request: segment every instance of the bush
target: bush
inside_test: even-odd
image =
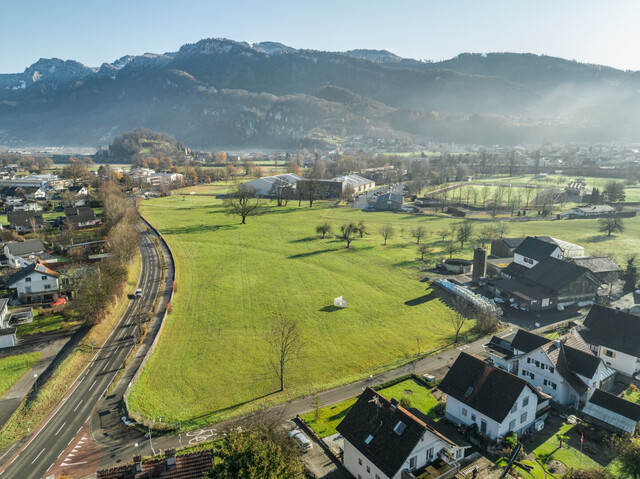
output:
[[[493,333],[497,332],[500,328],[501,324],[497,316],[494,312],[483,309],[476,310],[476,322],[472,329],[473,332],[477,334],[482,336]]]
[[[410,408],[412,407],[412,403],[410,398],[406,396],[404,396],[400,399],[399,404],[399,405],[406,409]]]

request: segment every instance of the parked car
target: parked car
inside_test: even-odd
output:
[[[303,452],[306,452],[312,449],[313,444],[307,437],[307,436],[298,429],[294,429],[289,432],[289,437],[293,439]]]
[[[66,303],[67,301],[68,300],[64,297],[60,297],[54,301],[51,306],[59,306]]]

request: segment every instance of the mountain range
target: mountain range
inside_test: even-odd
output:
[[[169,133],[185,143],[199,148],[277,148],[326,147],[349,135],[416,142],[433,141],[492,144],[559,142],[638,141],[640,121],[640,73],[533,54],[500,53],[484,54],[464,53],[446,61],[430,62],[402,58],[387,51],[362,49],[343,52],[329,52],[295,49],[276,42],[249,43],[223,39],[206,39],[169,53],[127,56],[93,69],[73,60],[41,59],[18,74],[0,74],[0,145],[62,145],[93,146],[106,145],[120,133],[139,126]]]

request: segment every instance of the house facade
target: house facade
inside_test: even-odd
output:
[[[59,274],[39,262],[35,262],[17,272],[8,279],[6,284],[8,289],[15,290],[17,296],[22,302],[37,301],[48,299],[52,299],[57,296],[59,289]]]
[[[482,435],[494,440],[511,432],[521,434],[544,423],[549,405],[549,397],[536,390],[529,382],[490,363],[462,352],[439,386],[440,390],[447,394],[446,415],[447,419],[454,423],[475,429]]]
[[[628,377],[635,377],[640,371],[640,319],[637,315],[594,304],[583,323],[583,328],[578,331],[583,339],[587,342],[594,353],[603,360],[606,366]]]
[[[4,253],[7,259],[8,266],[14,268],[21,268],[29,265],[36,258],[44,253],[45,249],[42,243],[39,239],[35,238],[36,239],[29,239],[22,242],[10,242],[5,244],[4,249]]]
[[[435,468],[440,464],[450,470],[455,470],[457,461],[464,456],[464,449],[438,432],[393,400],[389,400],[372,389],[367,387],[336,430],[344,437],[344,466],[354,478],[365,479],[401,479],[404,472],[414,472],[430,464]]]
[[[560,247],[551,241],[546,241],[537,237],[526,237],[513,252],[514,263],[528,268],[532,268],[541,262],[551,257],[558,259],[562,259],[562,251]]]

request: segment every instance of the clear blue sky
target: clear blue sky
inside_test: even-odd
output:
[[[298,48],[339,51],[358,48],[387,49],[401,56],[419,59],[439,60],[449,58],[463,52],[485,52],[506,51],[544,54],[625,69],[640,70],[640,28],[637,24],[640,14],[640,0],[595,1],[591,0],[339,0],[310,1],[306,0],[184,0],[180,1],[146,0],[0,0],[0,73],[19,72],[40,58],[74,59],[90,66],[98,66],[127,54],[175,51],[183,44],[210,37],[221,37],[252,42],[272,40]]]

